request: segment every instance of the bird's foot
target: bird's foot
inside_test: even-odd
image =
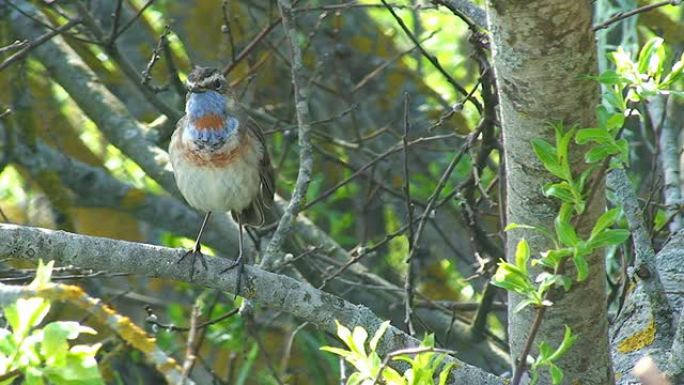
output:
[[[242,276],[244,273],[244,261],[241,252],[237,259],[232,262],[231,265],[219,272],[219,274],[223,274],[235,268],[239,268],[238,272],[237,283],[235,293],[235,299],[240,292],[241,286]]]
[[[190,279],[192,282],[194,276],[195,268],[195,264],[198,258],[206,271],[208,269],[206,261],[204,256],[199,245],[195,245],[192,249],[186,251],[180,259],[175,263],[181,263],[185,258],[189,256],[191,257],[191,262]]]

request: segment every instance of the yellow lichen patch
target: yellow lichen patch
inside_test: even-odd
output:
[[[655,339],[655,335],[656,331],[655,324],[653,319],[651,319],[647,326],[633,335],[625,339],[619,343],[617,348],[618,352],[625,353],[636,351],[641,349],[651,344]]]
[[[156,347],[154,339],[149,337],[144,331],[135,324],[127,317],[119,316],[117,322],[117,334],[129,344],[146,354],[150,354]]]
[[[169,358],[162,364],[157,366],[160,372],[166,373],[167,372],[171,370],[180,370],[179,366],[175,360],[171,358]]]
[[[145,192],[139,189],[135,188],[130,188],[126,193],[122,199],[121,204],[122,208],[127,209],[132,209],[140,206],[144,202],[145,198]]]
[[[55,285],[57,286],[52,286],[45,289],[45,296],[51,299],[71,302],[75,302],[83,297],[85,294],[83,290],[80,287],[71,285]]]

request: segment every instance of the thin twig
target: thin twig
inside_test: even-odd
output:
[[[414,44],[428,60],[445,78],[455,89],[463,95],[467,96],[466,101],[470,101],[476,108],[478,112],[482,112],[482,107],[478,100],[471,95],[466,89],[456,82],[453,78],[441,65],[436,57],[425,50],[420,42],[413,34],[396,12],[387,2],[386,0],[380,0],[382,2],[406,34]]]
[[[179,110],[174,109],[170,106],[148,87],[142,83],[142,79],[138,71],[126,56],[121,53],[116,43],[116,38],[108,44],[104,46],[106,52],[113,60],[127,77],[145,97],[145,99],[159,111],[173,121],[177,121],[182,115]],[[101,28],[93,16],[84,4],[76,1],[75,5],[79,11],[79,15],[83,18],[83,22],[99,41],[104,43],[106,38],[105,33]],[[126,27],[123,27],[117,36],[121,35]],[[143,7],[140,11],[141,12],[147,7]],[[155,0],[149,0],[149,4]],[[132,19],[136,21],[137,17]]]
[[[302,57],[296,34],[290,0],[279,0],[278,3],[281,15],[284,32],[290,47],[292,68],[291,68],[296,114],[298,125],[299,168],[294,190],[289,203],[280,219],[278,226],[266,250],[266,255],[262,262],[262,266],[269,267],[282,253],[282,247],[291,230],[294,220],[300,211],[310,182],[313,166],[313,159],[311,141],[311,120],[308,103],[309,88],[304,86],[304,67],[302,61]]]
[[[123,0],[117,0],[115,11],[112,16],[113,17],[112,24],[108,38],[106,40],[108,45],[112,43],[117,35],[119,23],[121,15]]]
[[[404,322],[411,336],[415,335],[415,332],[412,321],[413,291],[413,286],[415,270],[415,266],[414,259],[410,257],[414,254],[413,250],[416,245],[413,242],[414,233],[413,228],[413,206],[411,201],[410,188],[410,177],[408,163],[408,134],[410,129],[409,118],[409,98],[408,93],[404,93],[404,132],[402,137],[403,153],[404,186],[403,189],[407,213],[407,217],[408,235],[407,233],[409,256],[406,261],[407,265],[407,269],[404,286],[405,292],[405,317]]]
[[[190,327],[186,344],[186,348],[185,359],[182,366],[181,377],[178,385],[184,385],[187,379],[197,357],[196,354],[196,343],[195,343],[197,331],[197,320],[200,314],[200,309],[196,301],[192,308],[190,323]]]
[[[25,40],[16,40],[16,41],[8,45],[1,47],[0,48],[0,54],[2,54],[6,52],[11,50],[24,48],[29,42]]]
[[[228,13],[229,13],[228,8],[228,0],[222,0],[222,14],[224,22],[221,31],[228,35],[229,41],[229,45],[231,58],[231,62],[234,63],[236,62],[236,58],[234,38],[232,31],[230,20]]]
[[[665,0],[656,3],[650,4],[625,12],[619,12],[614,15],[607,20],[599,24],[592,27],[592,31],[597,31],[606,28],[612,24],[619,21],[641,13],[647,12],[658,8],[663,6],[670,5],[676,6],[681,4],[682,0]]]
[[[279,17],[264,28],[259,32],[235,58],[234,60],[223,68],[222,73],[225,75],[229,74],[245,57],[255,49],[259,42],[260,42],[277,26],[281,23],[282,18]]]
[[[0,71],[10,65],[14,62],[22,59],[32,50],[54,37],[70,29],[81,22],[80,18],[70,20],[70,21],[65,24],[50,31],[42,35],[35,40],[27,43],[20,51],[16,52],[1,63],[0,64]]]
[[[151,79],[151,73],[152,69],[155,64],[160,58],[160,52],[167,43],[166,37],[170,32],[170,25],[166,25],[159,39],[155,48],[153,49],[152,56],[149,61],[142,73],[142,77],[141,82],[143,85],[147,85],[154,90],[157,91],[157,88],[153,87],[154,86],[148,84]]]
[[[137,19],[141,17],[142,13],[156,0],[148,0],[137,12],[114,36],[113,38],[109,39],[109,44],[113,44],[117,38],[123,34]]]

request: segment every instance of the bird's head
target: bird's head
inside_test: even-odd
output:
[[[189,93],[200,93],[210,91],[217,92],[224,95],[228,89],[228,84],[226,78],[218,69],[214,68],[202,67],[196,66],[188,76],[186,82],[186,87]]]

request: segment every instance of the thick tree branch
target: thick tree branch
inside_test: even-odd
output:
[[[36,57],[50,73],[53,79],[63,87],[88,117],[94,121],[109,141],[132,159],[153,179],[170,192],[177,194],[177,189],[168,162],[168,155],[146,139],[143,126],[130,115],[123,103],[110,92],[99,80],[97,76],[68,45],[60,35],[44,43],[33,51]],[[17,36],[29,40],[37,39],[43,32],[43,28],[31,22],[26,22],[25,16],[17,11],[11,11],[9,25]],[[37,12],[27,7],[26,12]]]
[[[432,4],[443,5],[449,9],[453,13],[467,23],[470,29],[481,28],[487,28],[487,16],[485,10],[468,0],[432,0]]]
[[[35,261],[39,259],[54,260],[60,264],[69,264],[86,268],[143,275],[152,277],[190,282],[189,270],[176,262],[185,250],[80,235],[59,231],[4,224],[0,224],[0,258],[12,258]],[[310,322],[331,333],[336,331],[335,319],[347,326],[361,326],[370,331],[376,331],[382,321],[366,307],[352,304],[338,297],[321,291],[286,276],[271,273],[252,266],[245,266],[243,283],[239,294],[273,310],[283,311]],[[208,269],[195,272],[193,284],[230,292],[235,289],[239,272],[235,270],[219,274],[231,262],[218,258],[207,258]],[[504,380],[450,357],[449,361],[457,363],[450,377],[461,383],[492,385],[504,384]],[[383,355],[399,349],[418,346],[418,341],[395,327],[390,327],[378,347],[379,353]]]

